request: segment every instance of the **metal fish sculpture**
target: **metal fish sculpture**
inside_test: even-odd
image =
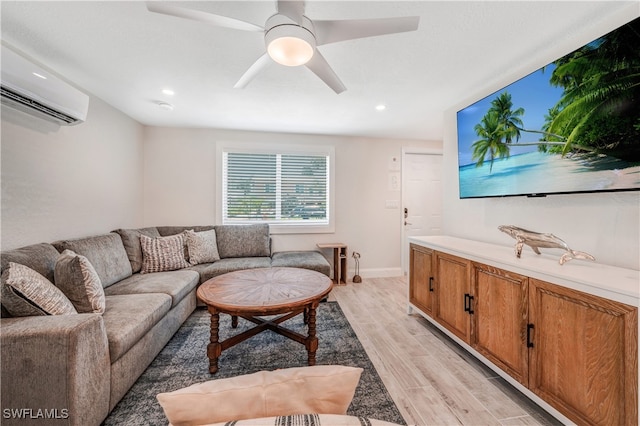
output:
[[[541,254],[538,248],[555,248],[564,249],[566,252],[560,257],[559,261],[560,265],[572,259],[581,259],[595,261],[594,257],[587,253],[573,250],[561,239],[552,234],[532,232],[512,225],[502,225],[497,228],[507,234],[516,240],[515,250],[517,258],[521,257],[523,245],[529,245],[536,254]]]

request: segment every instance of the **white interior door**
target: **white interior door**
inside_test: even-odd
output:
[[[442,212],[442,194],[441,190],[442,170],[442,155],[438,153],[421,153],[405,152],[402,158],[402,198],[403,202],[402,243],[402,266],[404,274],[408,274],[409,252],[409,244],[406,237],[413,236],[437,235],[441,234]]]

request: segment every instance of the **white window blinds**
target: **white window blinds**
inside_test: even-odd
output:
[[[258,222],[276,223],[282,225],[316,224],[320,225],[329,223],[329,155],[318,155],[274,153],[255,153],[224,151],[223,156],[223,200],[223,223]]]

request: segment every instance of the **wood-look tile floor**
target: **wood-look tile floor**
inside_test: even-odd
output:
[[[407,315],[407,279],[399,278],[363,279],[362,283],[335,286],[329,298],[338,302],[369,356],[408,425],[556,425],[560,423],[491,370],[486,367],[418,314]]]

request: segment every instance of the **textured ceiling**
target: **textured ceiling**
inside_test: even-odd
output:
[[[83,2],[23,2],[1,1],[2,40],[143,124],[156,126],[200,127],[300,133],[437,140],[442,138],[443,111],[492,84],[528,68],[544,65],[545,53],[553,43],[570,44],[574,35],[622,10],[633,10],[637,2],[514,1],[510,2],[463,1],[308,1],[305,14],[312,19],[354,19],[420,15],[418,31],[342,42],[318,47],[348,89],[338,96],[305,67],[289,68],[272,63],[244,89],[232,89],[235,82],[264,51],[262,34],[215,27],[206,24],[149,12],[143,1]],[[179,5],[263,25],[276,9],[275,1],[217,1],[209,2],[172,2]],[[162,100],[174,104],[174,111],[161,110],[155,103]],[[174,96],[163,95],[164,87],[176,91]],[[385,103],[386,111],[375,111],[376,104]]]

